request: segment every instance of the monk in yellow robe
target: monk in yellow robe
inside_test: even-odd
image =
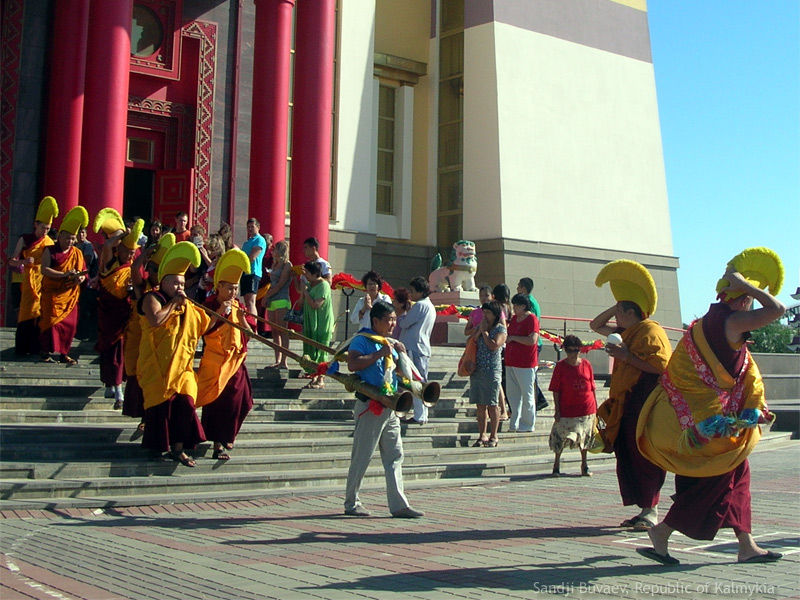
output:
[[[202,407],[202,425],[207,437],[215,443],[212,458],[218,460],[229,460],[228,451],[232,449],[237,435],[253,404],[251,384],[245,362],[247,351],[247,338],[243,332],[220,321],[205,334],[204,352],[197,375],[199,389],[196,406]],[[245,306],[237,299],[241,274],[250,272],[250,260],[245,253],[237,249],[231,249],[219,258],[214,273],[214,286],[215,294],[206,299],[205,306],[249,330],[255,327],[255,320],[246,315]]]
[[[122,410],[123,415],[141,419],[138,428],[140,432],[144,430],[144,398],[142,390],[138,382],[137,366],[142,333],[141,322],[142,317],[135,308],[131,314],[125,329],[123,355],[126,380]],[[136,306],[147,292],[158,289],[158,269],[161,261],[167,249],[176,243],[174,234],[168,233],[160,237],[157,244],[149,246],[135,258],[131,268],[131,278]]]
[[[624,506],[636,505],[641,510],[639,514],[622,522],[620,526],[643,531],[653,526],[657,519],[657,507],[666,473],[642,456],[636,445],[635,434],[640,410],[667,365],[671,352],[671,346],[663,327],[648,317],[655,312],[657,297],[655,285],[649,272],[641,265],[632,261],[620,260],[607,264],[598,276],[597,285],[609,280],[617,303],[596,317],[590,324],[591,329],[602,335],[621,334],[622,344],[608,344],[607,351],[614,359],[609,397],[598,409],[597,416],[606,424],[602,434],[607,450],[615,452],[617,479]],[[616,320],[616,328],[608,323],[613,316]]]
[[[51,354],[56,353],[61,355],[61,361],[71,365],[78,361],[68,356],[78,325],[78,303],[82,284],[86,278],[86,267],[83,253],[74,246],[77,239],[77,230],[88,225],[88,215],[83,207],[78,206],[72,209],[63,219],[55,245],[46,249],[42,255],[41,315],[39,321],[40,336],[39,341],[42,360],[46,362],[54,362]]]
[[[668,539],[675,529],[692,539],[713,540],[720,528],[732,528],[738,540],[738,563],[772,562],[781,558],[780,554],[760,548],[752,538],[749,454],[760,438],[760,425],[774,420],[767,407],[761,375],[745,343],[750,331],[767,325],[785,314],[785,306],[759,285],[770,283],[771,291],[778,293],[782,276],[778,280],[744,268],[755,256],[758,270],[779,272],[773,269],[764,269],[765,248],[747,250],[733,259],[734,266],[744,254],[744,262],[738,265],[748,277],[730,268],[722,278],[721,302],[712,305],[703,317],[691,325],[669,362],[668,369],[642,409],[637,429],[637,443],[642,454],[652,462],[676,474],[673,504],[663,521],[648,531],[654,547],[637,549],[639,553],[662,564],[674,565],[680,562],[668,553]],[[763,307],[752,311],[753,299],[757,299]]]
[[[198,390],[196,375],[193,369],[193,362],[198,340],[210,327],[212,320],[205,312],[188,301],[184,291],[186,269],[191,265],[198,266],[200,262],[199,252],[192,242],[179,242],[167,250],[159,268],[159,290],[146,293],[138,303],[142,333],[136,370],[139,384],[143,392],[145,428],[142,445],[158,454],[171,450],[171,458],[186,466],[193,467],[197,464],[185,451],[206,439],[194,405]]]
[[[41,291],[41,260],[44,250],[54,244],[53,240],[47,235],[52,225],[53,218],[58,215],[58,209],[54,199],[48,196],[41,202],[37,212],[32,233],[22,235],[19,239],[12,256],[7,263],[20,277],[20,302],[15,339],[15,353],[20,356],[39,353],[39,335],[38,320],[41,313],[40,297]]]

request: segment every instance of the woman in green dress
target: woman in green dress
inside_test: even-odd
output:
[[[320,264],[314,261],[304,263],[304,275],[309,283],[303,293],[304,300],[303,319],[303,335],[327,346],[330,344],[333,332],[334,319],[331,298],[331,291],[330,284],[322,277]],[[304,353],[317,363],[325,361],[328,357],[326,352],[308,344],[304,344]],[[317,389],[324,388],[323,375],[313,376],[306,388]]]

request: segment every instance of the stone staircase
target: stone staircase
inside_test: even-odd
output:
[[[33,359],[17,361],[13,355],[13,329],[0,330],[0,507],[102,506],[250,497],[267,493],[291,493],[313,488],[343,491],[350,456],[353,397],[338,383],[328,379],[324,390],[306,390],[297,368],[281,372],[265,367],[273,361],[272,351],[253,342],[247,364],[253,381],[254,407],[239,435],[230,462],[211,460],[211,442],[200,444],[195,451],[198,467],[191,469],[172,462],[152,462],[140,445],[137,422],[112,409],[113,400],[104,399],[97,358],[90,342],[76,340],[73,355],[80,359],[77,366],[43,364]],[[461,349],[436,347],[429,377],[442,385],[442,395],[426,426],[403,425],[405,455],[404,476],[406,482],[441,480],[461,483],[475,477],[529,473],[550,460],[547,440],[552,420],[552,408],[539,415],[535,433],[502,434],[498,448],[470,448],[477,435],[474,407],[470,406],[466,395],[468,380],[453,375]],[[365,487],[383,486],[383,472],[377,453],[365,479]],[[541,383],[546,388],[550,375],[546,370]],[[292,342],[292,350],[300,351],[300,345]]]
[[[230,462],[211,460],[211,442],[200,444],[193,453],[198,460],[194,470],[175,463],[148,460],[133,420],[112,409],[113,400],[104,399],[96,353],[88,341],[76,341],[73,355],[80,359],[77,366],[43,364],[33,359],[17,361],[13,355],[13,329],[0,330],[0,508],[100,507],[251,498],[267,494],[330,490],[332,494],[342,495],[349,463],[352,429],[353,397],[337,382],[328,379],[324,390],[302,389],[308,380],[298,379],[299,369],[279,372],[265,367],[273,361],[272,350],[253,342],[247,362],[253,383],[254,408],[240,431]],[[478,434],[474,408],[467,402],[467,380],[454,375],[461,348],[435,347],[429,377],[442,385],[442,394],[426,426],[402,425],[405,452],[404,479],[408,485],[469,484],[482,477],[521,475],[548,469],[552,459],[547,443],[553,415],[551,407],[538,414],[535,433],[507,433],[501,425],[500,445],[495,448],[471,448]],[[383,471],[377,453],[364,480],[365,489],[384,486]],[[779,442],[790,438],[790,433],[771,433],[764,441]],[[546,391],[551,371],[542,369],[539,382]],[[566,461],[577,461],[577,452],[564,454]],[[593,461],[608,461],[608,455],[592,456]],[[605,399],[606,389],[600,388],[597,400]],[[292,342],[292,349],[300,352],[300,345]]]

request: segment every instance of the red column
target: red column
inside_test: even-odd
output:
[[[96,212],[103,207],[111,207],[123,213],[124,171],[126,156],[126,130],[128,106],[130,43],[130,32],[132,16],[132,0],[92,0],[90,9],[81,162],[80,201],[93,219]]]
[[[335,42],[335,0],[305,0],[298,3],[296,19],[295,46],[295,66],[292,155],[290,246],[291,259],[296,265],[305,261],[302,252],[303,240],[313,236],[319,240],[321,256],[328,257],[332,128],[334,48]]]
[[[249,200],[249,216],[257,218],[261,225],[261,231],[272,234],[276,243],[285,237],[285,200],[286,194],[289,93],[291,58],[292,15],[295,0],[255,0],[256,9],[254,51]]]
[[[46,153],[43,195],[50,195],[56,198],[62,215],[79,203],[79,191],[84,95],[84,86],[90,0],[64,0],[56,3],[52,42]]]

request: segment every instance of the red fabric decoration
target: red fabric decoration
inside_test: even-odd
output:
[[[365,291],[365,287],[362,282],[348,273],[337,273],[332,278],[331,288],[333,289],[350,288],[362,291]],[[394,298],[394,290],[388,282],[384,281],[380,291],[392,298]]]

